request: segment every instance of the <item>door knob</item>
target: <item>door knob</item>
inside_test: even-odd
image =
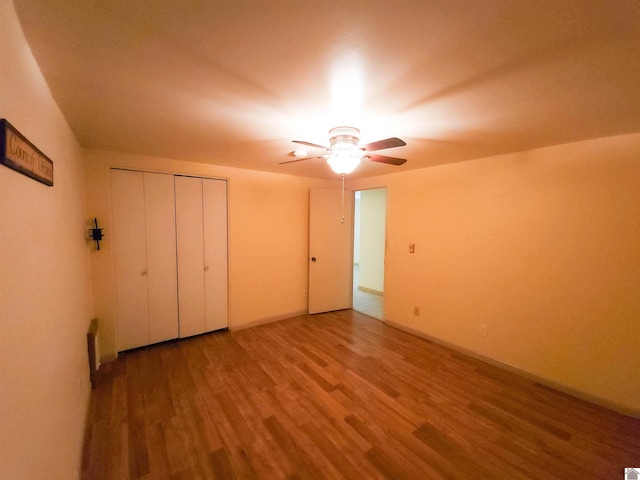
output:
[[[205,266],[204,269],[205,272],[209,270],[209,267],[207,266]]]
[[[317,258],[315,257],[311,257],[311,261],[314,262],[316,262]]]
[[[141,276],[145,276],[147,275],[147,271],[146,270],[142,272],[141,271]]]

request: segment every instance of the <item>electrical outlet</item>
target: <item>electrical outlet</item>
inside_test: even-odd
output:
[[[414,312],[413,312],[415,316],[419,316],[420,314],[420,307],[416,306],[414,308]]]
[[[478,324],[477,332],[479,336],[483,337],[487,337],[488,333],[488,329],[487,325],[482,324]]]

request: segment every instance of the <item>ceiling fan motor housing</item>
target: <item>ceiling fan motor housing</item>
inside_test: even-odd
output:
[[[330,139],[330,144],[332,149],[339,148],[340,145],[352,145],[356,147],[358,146],[360,132],[358,128],[346,126],[342,126],[340,127],[335,127],[329,131]]]

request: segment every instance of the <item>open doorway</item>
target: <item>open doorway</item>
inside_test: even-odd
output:
[[[386,216],[386,187],[377,189],[355,191],[354,218],[354,251],[353,290],[353,309],[383,321],[384,295],[384,263]]]

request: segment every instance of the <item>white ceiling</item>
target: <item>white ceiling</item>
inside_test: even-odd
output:
[[[328,129],[342,124],[360,127],[362,143],[398,136],[407,142],[408,146],[377,152],[410,160],[401,167],[364,162],[350,177],[371,176],[581,140],[640,131],[640,3],[636,0],[446,0],[436,1],[420,0],[153,0],[13,0],[25,34],[53,94],[83,147],[127,152],[297,175],[331,178],[336,177],[322,159],[279,165],[294,148],[293,139],[328,145]]]

